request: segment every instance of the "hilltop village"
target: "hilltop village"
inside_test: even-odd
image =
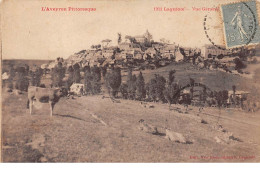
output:
[[[256,62],[258,58],[254,57],[257,49],[253,48],[237,48],[230,50],[223,50],[224,46],[205,45],[200,48],[196,48],[184,47],[176,43],[172,43],[163,37],[159,42],[154,41],[151,33],[147,30],[143,35],[132,36],[126,35],[123,40],[121,33],[118,34],[117,46],[112,46],[110,38],[102,40],[100,44],[92,45],[90,49],[80,51],[68,57],[65,61],[65,65],[74,65],[75,63],[79,63],[81,67],[88,66],[92,67],[95,66],[117,66],[124,69],[125,68],[131,67],[135,70],[153,69],[167,65],[173,62],[179,63],[184,62],[190,62],[194,65],[198,65],[198,68],[218,69],[227,72],[238,74],[248,74],[242,71],[243,65],[243,61],[250,62]],[[55,61],[49,65],[43,65],[42,68],[51,68],[55,65]]]

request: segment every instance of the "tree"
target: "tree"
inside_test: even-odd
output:
[[[190,78],[190,83],[191,87],[190,91],[191,95],[191,101],[193,99],[194,91],[195,80],[192,78]]]
[[[168,83],[171,84],[174,82],[175,76],[176,71],[175,70],[172,70],[169,72]]]
[[[190,78],[190,85],[193,86],[194,86],[195,82],[196,81],[192,78]]]
[[[30,71],[31,83],[32,86],[36,86],[39,87],[40,85],[41,79],[43,72],[43,70],[39,67],[37,67],[35,71]]]
[[[101,72],[100,68],[95,66],[95,68],[94,66],[91,70],[92,78],[91,84],[92,88],[94,94],[97,94],[101,92]]]
[[[205,104],[205,103],[207,99],[207,90],[206,86],[203,87],[202,96],[202,100],[204,104]]]
[[[88,94],[97,94],[101,92],[101,71],[99,67],[92,67],[94,68],[89,69],[91,68],[83,68],[85,69],[84,76],[85,93]]]
[[[101,69],[102,77],[105,78],[106,76],[107,70],[107,66],[105,66],[101,67]]]
[[[68,69],[68,79],[66,83],[66,89],[67,87],[68,91],[73,83],[74,70],[72,66],[69,66]]]
[[[63,85],[63,81],[62,80],[65,76],[65,68],[62,67],[62,63],[61,62],[57,62],[59,63],[52,69],[51,75],[52,85],[54,87],[61,87]]]
[[[245,64],[240,60],[242,59],[236,58],[234,60],[235,65],[235,69],[239,71],[241,71],[241,69],[246,68],[246,64]]]
[[[128,100],[129,99],[135,99],[136,89],[136,79],[137,79],[135,75],[133,77],[132,73],[132,69],[130,67],[128,70],[127,83]]]
[[[149,85],[148,89],[149,91],[149,95],[148,97],[154,101],[162,101],[164,102],[165,100],[164,93],[166,81],[164,77],[157,74],[156,75],[155,73],[154,78],[151,79],[148,85]]]
[[[146,89],[148,97],[149,100],[153,101],[157,101],[156,88],[156,80],[154,77],[153,80],[152,78],[146,86]]]
[[[180,91],[179,93],[180,88],[178,84],[174,83],[171,83],[170,85],[169,83],[164,91],[164,96],[167,101],[169,105],[169,110],[171,106],[171,104],[176,104],[180,97]]]
[[[232,86],[233,94],[234,99],[236,96],[236,85],[234,85]]]
[[[137,80],[136,75],[132,75],[131,79],[129,80],[127,86],[128,84],[128,98],[134,100],[136,99],[136,91],[137,87],[136,86],[136,82]]]
[[[102,80],[101,79],[101,69],[99,67],[95,66],[91,68],[91,71],[94,78],[98,81]]]
[[[93,77],[91,73],[90,69],[86,69],[84,73],[84,80],[85,92],[87,95],[92,94],[94,93],[92,87],[91,81],[93,80]]]
[[[80,72],[80,67],[78,63],[77,63],[73,65],[73,82],[76,83],[80,83],[81,79]]]
[[[232,101],[234,105],[235,103],[236,105],[236,86],[234,84],[232,87],[233,93]]]
[[[151,34],[150,34],[148,30],[146,30],[146,33],[144,35],[148,40],[149,41],[153,38]]]
[[[26,75],[26,69],[23,67],[19,67],[16,69],[16,73],[17,72],[15,77],[16,79],[16,83],[15,88],[21,91],[26,91],[28,90],[29,82],[29,81]]]
[[[179,89],[180,91],[180,86],[178,84],[174,83],[175,75],[176,70],[175,72],[175,70],[171,70],[169,73],[168,79],[168,83],[165,90],[164,91],[164,96],[167,101],[169,104],[169,110],[171,105],[172,104],[176,104],[179,99],[180,95]]]
[[[121,84],[121,69],[118,67],[114,68],[113,67],[110,73],[109,71],[106,75],[106,85],[109,91],[109,94],[112,94],[113,97],[115,97]]]
[[[222,96],[223,98],[222,99],[224,107],[225,106],[227,106],[227,101],[229,97],[228,95],[228,91],[227,90],[223,90],[222,92]]]
[[[121,35],[121,33],[118,33],[118,44],[120,44],[122,40]]]
[[[120,87],[120,91],[123,98],[123,99],[127,99],[128,97],[128,90],[127,92],[128,87],[127,84],[123,83]]]
[[[13,81],[15,77],[15,70],[12,64],[8,67],[8,72],[9,76],[8,81],[8,85],[7,85],[9,89],[13,89]]]
[[[144,78],[142,74],[142,72],[140,72],[137,78],[136,83],[136,96],[138,100],[140,100],[144,99],[146,95],[145,84]]]

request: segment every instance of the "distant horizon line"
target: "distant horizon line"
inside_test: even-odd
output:
[[[16,58],[10,58],[6,59],[1,59],[2,61],[7,60],[39,60],[46,61],[57,60],[55,59],[30,59]]]

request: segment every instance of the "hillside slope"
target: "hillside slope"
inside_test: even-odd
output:
[[[50,119],[48,104],[42,106],[37,104],[34,106],[42,109],[35,109],[34,114],[30,116],[26,107],[26,93],[18,96],[6,94],[5,92],[3,106],[3,158],[4,162],[20,162],[24,161],[29,162],[98,162],[173,162],[218,161],[225,162],[238,161],[243,162],[256,161],[260,161],[259,150],[259,113],[251,114],[247,114],[236,109],[230,109],[204,108],[201,112],[195,107],[189,107],[188,114],[182,114],[186,111],[182,106],[178,105],[173,106],[173,110],[169,111],[168,106],[164,104],[156,103],[151,103],[155,108],[148,108],[135,101],[123,100],[118,100],[118,103],[114,103],[108,98],[102,99],[102,95],[96,96],[77,97],[74,99],[68,99],[62,98],[58,104],[54,107],[54,116]],[[169,128],[173,131],[183,134],[186,139],[189,140],[189,144],[184,144],[175,142],[165,139],[165,127]],[[138,129],[139,119],[143,119],[149,124],[157,126],[159,132],[157,136],[145,132]],[[221,138],[225,138],[225,133],[217,130],[216,125],[222,125],[225,130],[232,133],[240,141],[228,139],[228,142],[217,142],[216,137]],[[202,118],[207,124],[201,123]],[[12,106],[15,102],[16,106]]]

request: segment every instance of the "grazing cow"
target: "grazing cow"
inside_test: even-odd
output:
[[[32,113],[33,105],[34,101],[38,101],[42,103],[49,103],[50,107],[51,114],[50,114],[52,117],[54,105],[57,103],[62,95],[61,90],[57,88],[44,88],[32,86],[29,86],[28,91],[28,97],[27,108],[29,108],[30,112],[31,115]]]
[[[146,133],[157,134],[158,134],[158,132],[157,127],[146,123],[145,122],[143,119],[140,119],[139,122],[139,129],[145,131]]]
[[[175,132],[166,128],[166,133],[164,134],[166,134],[165,138],[175,142],[184,143],[184,144],[188,143],[188,142],[184,136],[183,135],[183,134]]]

